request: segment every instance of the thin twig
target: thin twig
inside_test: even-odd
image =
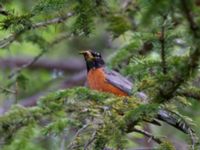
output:
[[[29,69],[38,69],[55,70],[53,69],[69,72],[71,73],[81,71],[85,69],[85,65],[80,59],[72,58],[56,60],[50,60],[46,58],[40,58],[38,61],[30,66],[29,65]],[[0,68],[5,68],[5,69],[9,68],[10,69],[14,69],[23,66],[23,65],[28,63],[33,60],[33,58],[15,57],[10,58],[8,57],[9,58],[4,58],[0,59]]]
[[[4,87],[0,86],[0,88],[1,90],[12,94],[16,94],[16,92],[10,89],[8,89]]]
[[[88,147],[90,147],[88,146],[92,144],[96,137],[97,133],[97,131],[95,130],[92,135],[91,139],[87,140],[89,141],[84,145],[84,150],[87,150]]]
[[[32,60],[26,64],[23,65],[12,72],[9,76],[9,78],[11,78],[17,74],[18,74],[24,69],[32,65],[40,59],[43,55],[45,53],[51,49],[52,47],[53,46],[59,42],[60,42],[68,37],[72,36],[71,35],[71,34],[66,33],[68,34],[63,34],[57,38],[52,41],[48,46],[49,47],[44,48],[40,53],[33,58],[33,60]]]
[[[163,74],[166,74],[167,72],[166,60],[165,45],[165,24],[167,16],[163,16],[163,23],[161,27],[161,34],[159,39],[161,46],[161,56],[162,64]]]
[[[82,125],[84,126],[78,130],[75,135],[72,141],[67,147],[69,149],[73,148],[74,144],[75,143],[73,143],[78,136],[90,125],[88,124],[84,124],[86,125]]]
[[[23,69],[28,67],[35,63],[46,51],[47,50],[42,50],[39,54],[34,57],[32,61],[31,61],[26,64],[25,64],[22,66],[13,71],[9,76],[9,78],[11,78],[17,74],[19,74]]]
[[[11,44],[16,38],[16,33],[15,35],[14,33],[0,40],[0,48],[4,48]]]
[[[53,24],[63,23],[65,21],[69,18],[73,16],[75,14],[71,13],[67,13],[66,15],[59,17],[54,18],[46,21],[40,22],[34,24],[29,28],[27,28],[23,30],[20,32],[13,33],[11,34],[7,37],[0,40],[0,48],[4,48],[8,46],[18,38],[16,37],[18,37],[25,32],[31,30],[31,29],[35,29],[43,27],[46,27]]]
[[[191,140],[191,149],[194,150],[195,150],[195,146],[199,144],[199,141],[197,140],[199,140],[195,133],[191,130],[189,128],[189,133]]]
[[[160,138],[156,137],[152,134],[144,130],[135,128],[132,130],[135,132],[140,133],[148,137],[153,140],[159,144],[161,144],[163,142]]]
[[[55,18],[45,21],[33,24],[32,27],[32,29],[43,27],[45,27],[52,24],[62,23],[67,19],[72,16],[73,16],[73,13],[67,13],[67,15]]]

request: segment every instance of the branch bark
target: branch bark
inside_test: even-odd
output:
[[[62,23],[70,17],[73,16],[73,13],[69,12],[71,13],[66,13],[68,14],[60,17],[58,17],[45,21],[33,24],[31,29],[34,29],[48,26],[49,25],[55,24]]]
[[[27,67],[30,69],[42,69],[51,70],[55,69],[64,71],[69,72],[71,73],[80,71],[85,69],[85,65],[81,61],[74,58],[72,58],[64,60],[51,60],[43,58],[41,59],[29,66]],[[33,58],[27,58],[13,57],[11,58],[6,58],[0,59],[0,67],[3,68],[8,68],[13,69],[17,67],[20,67],[24,65],[29,63],[29,62],[33,60]]]
[[[161,46],[161,56],[162,64],[163,74],[166,74],[167,72],[166,60],[165,45],[165,21],[167,16],[163,16],[163,23],[161,27],[161,34],[159,39]]]
[[[144,130],[135,128],[134,127],[133,132],[135,132],[145,135],[147,137],[148,137],[156,142],[156,143],[161,144],[163,142],[160,138],[156,137],[152,134]]]

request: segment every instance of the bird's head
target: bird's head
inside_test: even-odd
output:
[[[85,50],[87,51],[81,51],[80,54],[82,54],[84,56],[86,63],[88,72],[91,68],[92,69],[99,68],[104,66],[104,64],[105,64],[103,59],[102,58],[101,54],[98,52],[93,51],[89,50]]]

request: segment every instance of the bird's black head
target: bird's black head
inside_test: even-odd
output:
[[[103,59],[102,58],[100,53],[93,51],[88,50],[84,51],[81,51],[80,54],[82,54],[84,56],[86,63],[88,72],[91,68],[92,69],[99,68],[103,66],[105,65],[103,64],[105,64]]]

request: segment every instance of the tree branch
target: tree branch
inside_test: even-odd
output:
[[[85,150],[87,150],[90,144],[91,145],[92,144],[96,137],[97,133],[97,131],[95,130],[92,135],[92,136],[87,142],[86,144],[85,142],[84,149]]]
[[[155,141],[156,143],[161,144],[163,142],[160,138],[156,137],[152,134],[144,130],[135,128],[134,127],[133,132],[136,132],[144,135]]]
[[[198,64],[200,56],[200,44],[199,46],[200,33],[199,29],[197,26],[196,22],[195,22],[190,9],[189,8],[187,3],[186,0],[180,0],[182,5],[182,10],[183,12],[186,16],[186,18],[190,26],[190,29],[192,33],[193,37],[193,46],[194,48],[190,51],[190,55],[188,58],[183,64],[185,64],[185,66],[178,70],[177,71],[172,77],[172,78],[166,81],[164,81],[163,85],[159,90],[158,94],[155,96],[154,100],[160,102],[164,102],[162,101],[168,100],[174,97],[177,90],[181,85],[187,81],[191,75],[195,73],[198,67]]]
[[[74,146],[77,146],[73,144],[75,143],[74,142],[78,136],[87,128],[88,128],[89,124],[86,124],[82,126],[83,127],[79,129],[76,133],[72,141],[67,147],[67,149],[74,149]]]
[[[39,28],[43,27],[47,27],[49,25],[55,24],[62,23],[68,19],[69,18],[73,16],[73,13],[67,13],[66,15],[59,17],[54,18],[46,21],[40,22],[34,24],[29,28],[27,28],[19,32],[12,33],[12,34],[5,38],[0,40],[0,48],[4,48],[8,46],[18,38],[16,37],[18,37],[25,32],[30,30]]]
[[[49,25],[55,24],[62,23],[70,17],[73,16],[73,13],[67,13],[67,15],[59,17],[58,17],[45,21],[33,24],[31,29],[34,29],[48,26]]]
[[[163,74],[166,74],[167,72],[166,60],[165,45],[165,25],[166,17],[168,16],[163,16],[163,23],[161,27],[161,34],[159,38],[159,39],[161,46],[161,56],[162,64]]]
[[[28,66],[29,69],[42,69],[51,70],[55,69],[64,71],[69,72],[71,73],[80,71],[85,69],[85,64],[83,64],[83,62],[79,60],[74,58],[70,58],[65,60],[51,60],[43,58],[41,58],[36,62],[31,65]],[[27,64],[33,60],[33,58],[27,58],[13,57],[11,58],[6,58],[0,59],[0,68],[8,68],[13,69],[17,67],[20,67],[26,64]]]
[[[68,37],[72,36],[71,35],[66,33],[66,34],[61,35],[60,37],[56,38],[50,43],[49,43],[47,47],[43,48],[41,52],[37,55],[29,62],[23,65],[12,72],[9,76],[9,78],[11,78],[15,75],[19,73],[24,69],[32,65],[38,61],[43,55],[44,54],[51,49],[52,49],[53,46],[59,42],[60,42]]]
[[[16,94],[16,92],[10,89],[0,86],[0,89],[4,92],[11,93],[12,94]]]

